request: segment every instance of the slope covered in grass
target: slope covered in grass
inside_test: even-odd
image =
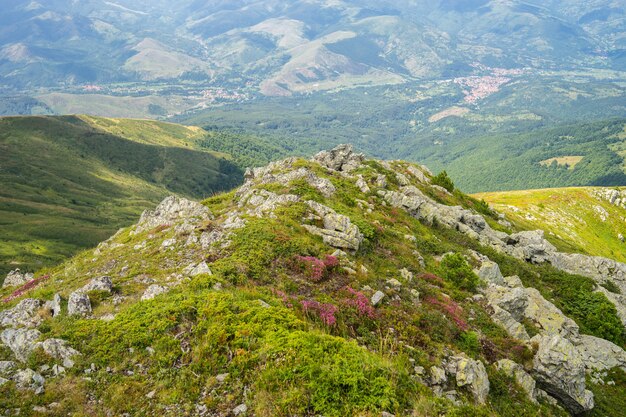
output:
[[[201,198],[236,186],[242,181],[242,170],[229,160],[225,154],[206,151],[198,143],[206,133],[202,129],[149,121],[95,118],[84,116],[61,117],[0,118],[0,274],[14,268],[32,269],[61,260],[82,248],[94,245],[109,236],[120,227],[130,224],[142,210],[152,206],[166,195],[172,193]]]

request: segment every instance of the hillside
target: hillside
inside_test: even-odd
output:
[[[166,195],[173,193],[190,197],[201,198],[232,188],[242,181],[242,170],[229,160],[226,154],[206,151],[200,143],[206,140],[208,134],[200,129],[150,121],[96,118],[84,116],[61,117],[24,117],[0,119],[0,268],[3,274],[16,267],[29,270],[56,263],[80,250],[97,244],[122,226],[127,226],[145,209],[152,206]]]
[[[626,201],[626,191],[620,187],[611,188],[585,187],[583,188],[569,188],[514,191],[475,194],[475,197],[486,201],[497,211],[505,214],[507,219],[525,229],[541,229],[547,232],[546,238],[556,245],[572,251],[583,252],[591,255],[608,257],[626,263],[626,244],[623,239],[626,234]]]
[[[51,415],[276,416],[503,416],[622,416],[626,391],[626,305],[620,294],[625,291],[626,264],[561,252],[536,232],[498,224],[499,216],[477,200],[432,184],[433,177],[425,167],[400,161],[367,160],[346,145],[317,154],[313,159],[291,158],[248,171],[243,187],[197,202],[168,196],[153,210],[144,212],[136,225],[123,229],[104,242],[58,266],[37,271],[33,280],[12,273],[1,292],[0,318],[0,410],[20,409],[21,415]]]

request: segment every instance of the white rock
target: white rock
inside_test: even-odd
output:
[[[385,294],[384,293],[380,291],[376,291],[376,292],[371,298],[371,303],[373,306],[377,306],[382,301],[385,296]]]

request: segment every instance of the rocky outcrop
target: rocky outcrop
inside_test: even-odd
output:
[[[32,273],[22,273],[19,268],[15,270],[10,271],[7,275],[3,283],[3,288],[20,286],[25,284],[35,278]]]
[[[458,387],[464,387],[468,388],[477,403],[482,404],[486,402],[489,393],[490,385],[487,373],[485,367],[481,361],[471,359],[462,354],[449,358],[448,365],[446,370],[455,376]]]
[[[190,231],[195,228],[195,224],[200,221],[212,218],[210,210],[206,207],[196,202],[175,196],[169,196],[162,201],[154,210],[147,210],[143,212],[135,229],[134,233],[141,233],[155,228],[161,226],[170,226],[178,223],[181,227],[181,231]]]
[[[63,366],[66,368],[72,368],[74,364],[72,358],[76,356],[80,355],[80,352],[68,346],[67,341],[60,339],[48,339],[43,342],[40,345],[45,353],[49,356],[58,360],[63,361]]]
[[[34,390],[37,394],[43,392],[43,387],[45,383],[45,379],[40,374],[36,372],[31,369],[26,369],[17,372],[12,378],[15,383],[17,388],[22,390],[29,389]]]
[[[212,272],[208,265],[205,261],[203,261],[197,264],[192,264],[185,268],[183,272],[187,275],[192,277],[203,274],[212,275]]]
[[[258,217],[268,216],[266,217],[277,218],[273,212],[280,206],[286,205],[292,203],[300,202],[300,197],[290,194],[281,194],[281,195],[262,189],[252,189],[240,198],[239,207],[244,208],[247,215]]]
[[[626,372],[626,353],[623,349],[611,342],[603,339],[588,335],[581,335],[580,342],[576,347],[588,371],[600,371],[607,370],[618,367]]]
[[[484,261],[481,266],[475,273],[484,281],[488,283],[492,283],[498,285],[505,285],[504,277],[501,272],[497,263],[490,261]]]
[[[533,361],[532,374],[541,388],[560,401],[563,406],[574,415],[580,414],[593,408],[594,404],[593,395],[590,391],[586,390],[585,379],[585,365],[581,356],[570,341],[557,334],[542,336],[536,336],[531,340],[538,344],[538,349]]]
[[[92,279],[89,283],[85,285],[82,289],[83,292],[98,291],[112,292],[113,284],[111,278],[108,276],[103,276],[96,278]]]
[[[303,225],[310,233],[321,236],[325,243],[333,247],[341,249],[358,250],[363,238],[357,226],[351,223],[350,219],[346,216],[337,213],[328,207],[313,201],[305,202],[311,207],[319,219],[323,224],[323,228],[310,225]]]
[[[13,353],[16,359],[21,362],[25,362],[36,347],[37,340],[41,337],[41,333],[35,329],[19,328],[21,329],[5,329],[0,335],[0,339]]]
[[[526,288],[525,291],[528,296],[528,306],[524,312],[524,316],[534,322],[538,327],[542,333],[547,334],[557,333],[564,338],[577,343],[579,336],[579,329],[577,324],[572,320],[563,314],[555,305],[548,301],[534,288]]]
[[[531,401],[536,402],[537,394],[536,382],[531,375],[527,373],[521,365],[509,359],[503,359],[496,362],[496,368],[508,376],[513,377],[520,387],[524,390]]]
[[[589,277],[601,284],[610,281],[617,286],[621,290],[622,294],[626,294],[626,264],[621,263],[607,258],[589,256],[578,254],[568,254],[554,252],[550,258],[550,263],[557,268],[569,273],[581,275]]]
[[[71,293],[68,300],[68,315],[72,316],[76,315],[81,316],[85,316],[91,314],[92,310],[91,303],[88,295],[81,291],[76,291]]]
[[[20,327],[37,327],[44,319],[38,314],[44,303],[42,301],[35,299],[29,298],[21,301],[13,308],[0,312],[0,327],[11,327],[15,328]]]
[[[154,285],[149,286],[144,293],[141,298],[142,301],[149,300],[150,300],[161,294],[165,293],[169,291],[169,288],[161,285],[156,284],[152,284]]]
[[[326,198],[332,197],[337,190],[330,180],[318,176],[308,169],[303,167],[298,169],[286,172],[274,172],[270,170],[258,169],[254,171],[254,175],[248,175],[248,182],[241,187],[237,194],[240,195],[247,193],[251,190],[252,185],[271,184],[278,184],[287,186],[294,181],[303,179],[306,183],[315,188]]]
[[[335,171],[350,172],[360,167],[364,160],[364,155],[354,153],[352,145],[346,144],[342,144],[329,151],[323,151],[315,155],[312,159],[315,162],[330,169]]]

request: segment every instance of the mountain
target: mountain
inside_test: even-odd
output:
[[[626,231],[624,220],[626,216],[626,193],[622,187],[611,188],[593,187],[565,188],[515,191],[475,194],[476,198],[483,199],[499,212],[505,214],[508,220],[526,229],[535,228],[545,230],[547,234],[546,238],[556,245],[570,251],[581,252],[596,256],[603,256],[625,262],[626,256],[624,238]]]
[[[173,195],[101,244],[55,267],[39,270],[33,278],[14,272],[5,279],[0,308],[0,409],[20,409],[21,415],[212,415],[439,416],[563,416],[567,415],[622,416],[626,390],[625,305],[621,297],[625,264],[562,252],[544,239],[542,233],[499,223],[501,217],[476,199],[442,188],[425,167],[401,161],[368,160],[345,145],[316,155],[313,159],[289,158],[248,172],[241,188],[196,202]]]
[[[120,227],[129,225],[141,212],[171,193],[191,197],[202,198],[234,187],[242,181],[243,172],[227,154],[207,150],[202,144],[209,134],[201,129],[145,120],[110,119],[82,116],[60,117],[9,117],[0,119],[0,238],[0,270],[5,273],[14,268],[31,269],[58,262],[86,247],[94,246]]]

